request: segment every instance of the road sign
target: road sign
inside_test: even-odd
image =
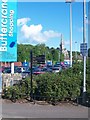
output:
[[[40,64],[45,64],[45,55],[40,55],[36,57],[37,63]]]
[[[17,61],[17,0],[0,0],[0,62],[13,62]]]
[[[45,64],[45,55],[41,55],[37,56],[33,56],[33,64],[37,64],[35,63],[40,64]]]
[[[88,43],[81,43],[80,46],[80,51],[83,56],[87,56],[88,55],[87,44]]]
[[[33,58],[32,62],[33,60],[33,64],[37,64],[36,56],[33,56],[32,60]]]

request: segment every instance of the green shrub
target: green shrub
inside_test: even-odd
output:
[[[75,64],[73,67],[62,71],[58,73],[47,73],[35,76],[33,76],[32,85],[33,83],[33,94],[35,97],[35,99],[43,100],[47,100],[52,101],[59,100],[57,101],[66,100],[68,98],[74,99],[75,98],[79,96],[80,96],[80,89],[82,85],[83,81],[83,73],[82,66],[83,68],[82,64]],[[11,98],[12,92],[13,91],[17,92],[16,93],[17,99],[26,97],[30,97],[30,93],[31,89],[30,86],[30,82],[31,82],[29,77],[28,77],[18,85],[10,87],[7,88],[7,92],[5,94],[7,98]],[[89,85],[90,83],[88,79],[87,83],[88,93],[90,93]]]
[[[72,73],[72,69],[71,68],[66,70],[58,74],[54,73],[50,74],[48,73],[40,75],[35,77],[35,80],[37,84],[37,86],[36,90],[34,94],[37,95],[37,93],[40,97],[41,95],[43,99],[44,98],[51,100],[55,99],[60,100],[65,100],[67,98],[74,98],[80,95],[80,91],[81,79],[81,75],[79,74]]]

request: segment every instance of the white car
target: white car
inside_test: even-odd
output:
[[[60,72],[60,67],[53,67],[52,70],[52,72],[56,73]]]

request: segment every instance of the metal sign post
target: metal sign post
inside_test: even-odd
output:
[[[80,51],[83,57],[84,63],[84,74],[83,87],[83,95],[82,98],[83,96],[82,103],[85,104],[86,100],[86,56],[88,55],[87,44],[88,43],[82,43],[80,46]]]
[[[30,52],[30,57],[31,67],[30,65],[31,69],[31,77],[30,88],[31,86],[30,95],[30,99],[31,103],[33,100],[32,96],[33,98],[33,92],[32,87],[33,89],[32,80],[32,61],[33,63],[32,59],[33,61],[32,49]]]

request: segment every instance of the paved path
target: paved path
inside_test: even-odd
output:
[[[88,118],[88,109],[87,107],[79,106],[74,106],[70,104],[62,104],[57,106],[56,104],[56,106],[48,105],[42,105],[34,104],[34,105],[30,103],[26,103],[22,104],[18,103],[10,103],[2,102],[2,114],[3,118]]]

